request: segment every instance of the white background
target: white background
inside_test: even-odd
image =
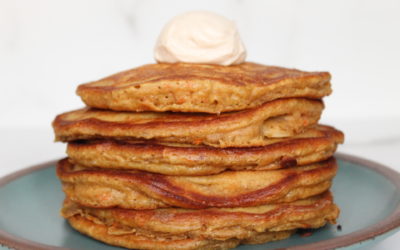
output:
[[[64,153],[64,144],[53,144],[50,124],[55,115],[83,105],[74,92],[78,84],[100,78],[119,71],[155,61],[152,56],[154,43],[163,25],[173,16],[188,10],[211,10],[236,21],[248,52],[248,60],[266,64],[278,65],[306,70],[326,70],[332,73],[334,94],[324,100],[327,106],[321,121],[336,126],[346,132],[346,143],[339,151],[366,157],[400,170],[400,79],[400,1],[342,0],[326,1],[316,0],[234,1],[230,0],[174,1],[153,0],[143,1],[109,1],[0,0],[0,130],[2,137],[0,148],[0,176],[35,163],[61,157]],[[400,235],[398,234],[378,245],[375,249],[400,249]]]

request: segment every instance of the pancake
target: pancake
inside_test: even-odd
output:
[[[256,107],[266,102],[281,98],[294,97],[305,97],[315,99],[319,99],[331,93],[330,82],[331,75],[327,72],[306,72],[297,70],[246,62],[242,64],[230,66],[191,64],[180,63],[174,64],[149,64],[113,75],[100,80],[80,85],[76,92],[88,106],[119,111],[156,111],[161,112],[168,111],[217,113],[247,109]]]
[[[318,228],[329,222],[334,224],[340,210],[335,205],[329,192],[323,194],[295,202],[243,208],[219,209],[215,208],[194,210],[175,208],[148,210],[140,210],[92,208],[81,206],[68,200],[65,201],[62,211],[62,215],[69,220],[72,226],[82,232],[105,242],[131,248],[159,248],[155,246],[141,245],[138,238],[147,239],[146,243],[166,244],[170,250],[172,242],[199,241],[221,242],[235,240],[236,244],[243,242],[261,243],[266,240],[284,238],[290,235],[297,228]],[[235,247],[234,243],[228,247]],[[264,240],[260,239],[264,236]]]
[[[259,146],[271,143],[270,139],[293,136],[316,124],[319,120],[323,107],[322,101],[298,98],[280,99],[266,103],[259,107],[243,111],[218,115],[178,113],[154,113],[117,112],[85,108],[62,114],[56,117],[53,123],[57,141],[71,141],[81,139],[111,138],[119,140],[140,139],[153,139],[164,142],[176,142],[194,144],[203,144],[218,147],[230,147]]]
[[[332,156],[336,149],[338,143],[343,143],[343,134],[331,127],[320,125],[309,129],[295,138],[287,138],[267,146],[243,148],[216,148],[205,146],[198,146],[167,144],[152,142],[129,142],[109,140],[80,141],[70,142],[67,148],[67,153],[72,163],[88,167],[93,167],[119,169],[139,170],[170,175],[207,175],[219,173],[226,170],[269,170],[309,164],[325,160]]]
[[[57,174],[62,183],[64,191],[69,199],[84,206],[93,207],[117,207],[129,209],[152,209],[164,207],[176,207],[198,209],[212,207],[245,207],[298,200],[319,194],[329,189],[337,170],[337,164],[333,157],[326,161],[299,167],[276,170],[256,171],[226,171],[215,175],[201,176],[169,176],[139,171],[132,171],[85,168],[72,164],[66,159],[59,161],[57,168]]]
[[[147,249],[170,250],[218,250],[234,248],[241,243],[255,244],[259,244],[272,241],[281,240],[289,237],[294,232],[290,231],[273,232],[265,233],[261,233],[251,239],[251,241],[244,240],[232,239],[221,241],[196,238],[186,239],[176,239],[153,237],[148,237],[131,234],[123,234],[121,235],[109,234],[107,226],[95,223],[78,215],[67,218],[70,225],[78,231],[86,235],[95,239],[111,245],[122,247],[129,249]]]

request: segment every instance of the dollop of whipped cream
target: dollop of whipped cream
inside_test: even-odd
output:
[[[155,60],[159,62],[170,63],[184,62],[189,63],[197,63],[227,65],[239,64],[245,61],[246,55],[246,50],[241,40],[236,26],[234,22],[214,13],[205,11],[192,11],[174,17],[163,29],[157,41],[154,51]]]

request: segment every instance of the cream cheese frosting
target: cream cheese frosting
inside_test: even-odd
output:
[[[229,65],[239,64],[245,61],[246,55],[246,51],[240,37],[236,26],[234,22],[214,13],[205,11],[192,11],[177,16],[167,23],[161,32],[154,49],[154,57],[157,62],[170,63],[184,62],[189,63],[216,64],[228,66]]]

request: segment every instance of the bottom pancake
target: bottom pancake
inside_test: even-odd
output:
[[[178,250],[200,249],[207,250],[227,249],[235,247],[241,243],[241,241],[237,239],[232,239],[223,241],[202,239],[198,238],[182,239],[160,239],[156,237],[146,237],[133,234],[117,235],[109,234],[107,226],[95,223],[81,216],[75,216],[68,218],[70,225],[78,231],[100,241],[111,245],[133,249],[139,249]],[[282,232],[276,232],[260,234],[259,239],[255,238],[256,242],[253,244],[257,244],[284,239],[289,237],[293,231],[284,231]]]
[[[79,231],[92,237],[110,244],[129,248],[150,249],[220,249],[232,248],[241,243],[249,243],[254,244],[286,238],[296,229],[303,228],[319,228],[328,222],[334,223],[340,211],[334,203],[330,192],[326,193],[306,199],[293,202],[244,208],[215,208],[194,210],[188,209],[171,208],[148,210],[136,210],[113,208],[90,208],[81,206],[69,200],[65,201],[62,211],[62,215],[69,220],[70,224]]]

